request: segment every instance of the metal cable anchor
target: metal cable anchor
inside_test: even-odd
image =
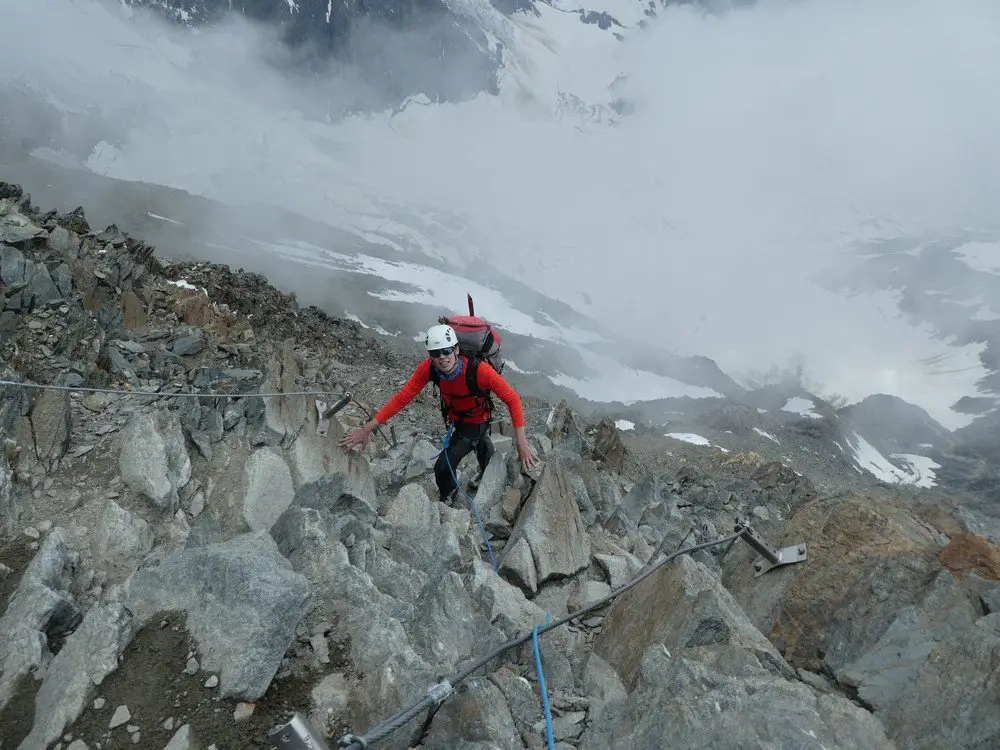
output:
[[[740,534],[742,539],[762,556],[754,562],[755,577],[760,577],[774,568],[801,562],[807,560],[807,545],[802,543],[777,550],[770,545],[766,541],[751,525],[748,518],[738,516],[735,521],[734,531]]]
[[[287,724],[277,727],[268,733],[268,740],[280,750],[329,750],[329,748],[301,713],[296,712]]]
[[[327,402],[319,399],[316,400],[315,404],[318,416],[317,435],[321,437],[326,437],[328,433],[332,416],[348,405],[352,398],[351,394],[347,392],[335,403],[328,407]]]

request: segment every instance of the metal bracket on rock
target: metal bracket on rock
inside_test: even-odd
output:
[[[741,534],[741,538],[757,551],[762,557],[754,562],[755,578],[761,576],[775,568],[804,561],[807,559],[807,545],[803,543],[783,548],[778,550],[770,546],[750,524],[748,519],[737,517],[734,531]]]
[[[328,433],[331,417],[348,405],[352,397],[350,393],[345,393],[336,403],[328,407],[327,402],[322,400],[317,399],[315,403],[318,416],[317,435],[321,437],[326,437]]]
[[[316,733],[304,716],[297,711],[286,725],[279,726],[268,733],[268,740],[280,750],[330,750],[319,734]]]

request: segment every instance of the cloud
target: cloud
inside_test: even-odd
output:
[[[901,318],[895,295],[883,292],[844,298],[807,282],[812,275],[841,259],[859,239],[937,231],[955,225],[993,226],[1000,179],[1000,98],[999,5],[982,0],[774,0],[719,9],[690,4],[667,7],[639,33],[643,4],[618,0],[606,8],[624,28],[584,24],[569,4],[505,18],[486,3],[451,3],[457,15],[474,22],[505,57],[497,97],[484,94],[438,105],[419,97],[351,116],[344,112],[386,100],[364,68],[372,49],[393,50],[395,68],[411,66],[456,91],[469,87],[458,64],[434,69],[426,54],[434,28],[392,32],[368,27],[358,66],[331,64],[319,74],[294,74],[274,31],[233,20],[195,35],[91,1],[37,0],[5,8],[0,43],[9,53],[0,78],[44,89],[61,116],[34,132],[104,175],[162,183],[229,202],[271,202],[360,233],[383,227],[459,264],[482,257],[537,289],[657,346],[711,356],[732,374],[803,358],[810,380],[852,398],[887,390],[917,403],[951,426],[962,421],[947,408],[982,376],[976,344],[957,351]]]

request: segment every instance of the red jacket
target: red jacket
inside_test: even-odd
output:
[[[440,378],[439,389],[453,421],[461,417],[464,423],[473,424],[485,422],[489,416],[488,411],[477,408],[477,400],[468,389],[464,368],[468,366],[468,357],[460,354],[460,367],[451,379]],[[493,391],[508,407],[514,428],[525,426],[525,416],[520,396],[489,363],[483,361],[478,365],[477,383],[484,392]],[[408,381],[375,415],[376,422],[384,424],[412,401],[431,380],[432,361],[428,358],[419,364]],[[474,409],[471,415],[462,414]]]

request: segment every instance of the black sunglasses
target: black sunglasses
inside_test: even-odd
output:
[[[429,356],[433,358],[449,356],[454,351],[455,347],[448,347],[446,348],[429,350]]]

